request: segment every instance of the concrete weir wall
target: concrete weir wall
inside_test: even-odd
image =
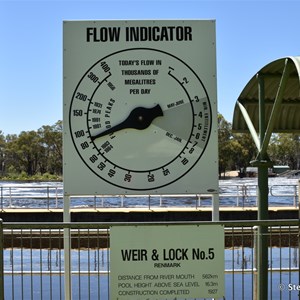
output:
[[[146,222],[203,221],[211,221],[211,210],[174,209],[170,210],[160,208],[154,211],[137,209],[133,211],[122,209],[110,209],[94,210],[90,209],[76,210],[72,210],[71,215],[71,221],[74,222],[86,223],[97,222],[103,223],[108,222]],[[4,232],[4,248],[16,247],[33,248],[53,248],[62,249],[64,245],[62,231],[51,231],[51,235],[47,230],[41,231],[25,231],[16,231],[12,236],[10,231]],[[4,222],[14,222],[18,223],[35,222],[47,223],[63,221],[63,210],[44,210],[38,209],[34,211],[26,209],[21,210],[17,209],[10,209],[9,211],[1,212],[0,215]],[[79,234],[76,230],[72,234],[71,247],[75,249],[82,248],[104,248],[109,247],[109,232],[89,231],[84,232],[82,228]],[[242,229],[238,227],[234,229],[235,236],[228,226],[229,230],[225,232],[225,246],[230,247],[240,245],[244,247],[253,247],[254,243],[255,229]],[[245,220],[255,220],[257,217],[257,209],[225,208],[220,211],[220,221]],[[276,232],[276,229],[272,229],[272,245],[277,246],[285,246],[298,245],[298,231]],[[281,209],[273,209],[269,211],[270,219],[296,219],[298,214],[298,209]],[[87,236],[89,238],[79,239],[80,236]]]
[[[178,208],[135,209],[120,208],[108,209],[71,209],[71,222],[133,222],[190,221],[210,221],[212,218],[212,213],[211,208],[192,209]],[[63,209],[7,209],[0,212],[0,218],[5,222],[17,222],[21,223],[28,222],[63,222]],[[257,208],[223,207],[225,208],[220,208],[220,221],[245,220],[257,220]],[[269,209],[269,219],[297,219],[299,216],[299,211],[297,208],[285,207],[273,207]]]

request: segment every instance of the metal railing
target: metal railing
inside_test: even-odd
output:
[[[118,195],[114,196],[106,195],[99,195],[71,196],[71,208],[82,207],[87,207],[92,209],[117,207],[121,208],[128,207],[132,209],[141,207],[150,209],[154,207],[186,207],[197,208],[211,205],[212,198],[212,194],[193,194],[189,195],[151,195],[147,196],[139,195]],[[63,189],[61,185],[53,186],[24,186],[0,185],[0,210],[16,208],[27,209],[37,208],[50,209],[63,209]],[[257,206],[257,185],[220,185],[219,190],[220,206],[253,207]],[[299,200],[299,185],[271,185],[269,188],[269,198],[284,199],[282,205],[297,208]],[[269,199],[269,206],[280,206],[272,203],[272,199]]]
[[[110,227],[115,226],[126,226],[130,225],[141,226],[150,225],[147,223],[90,223],[25,223],[21,224],[0,222],[0,299],[56,299],[64,299],[65,274],[64,263],[65,258],[63,236],[65,227],[70,230],[71,261],[72,299],[92,299],[109,300],[110,273]],[[256,264],[257,226],[268,226],[269,263],[268,300],[283,299],[300,299],[298,294],[300,286],[299,267],[300,248],[299,239],[299,220],[269,220],[267,221],[198,222],[150,223],[151,226],[162,225],[178,225],[195,224],[199,225],[222,224],[225,229],[225,264],[224,268],[225,276],[225,299],[251,300],[255,299],[257,268]]]

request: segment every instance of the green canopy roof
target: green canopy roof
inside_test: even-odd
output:
[[[237,100],[235,107],[232,127],[234,132],[250,132],[258,150],[258,154],[255,160],[251,162],[252,166],[258,167],[258,220],[265,220],[269,218],[268,211],[268,167],[273,165],[268,156],[267,150],[272,132],[279,132],[300,133],[300,57],[287,57],[271,62],[256,73],[246,85]],[[258,228],[258,240],[257,255],[258,259],[257,268],[257,299],[267,299],[268,291],[268,249],[267,234],[268,230],[267,226],[260,225]]]
[[[280,104],[273,119],[272,132],[279,132],[300,133],[300,56],[295,57],[287,57],[276,60],[266,65],[254,75],[245,87],[238,98],[235,107],[232,128],[233,132],[249,132],[249,127],[247,124],[247,118],[249,117],[253,126],[253,130],[259,133],[259,120],[260,116],[259,111],[259,91],[258,76],[264,79],[264,103],[265,119],[267,123],[270,118],[277,97],[278,99],[278,92],[281,86],[281,82],[286,63],[289,65],[289,69],[285,76],[285,87],[281,95]]]

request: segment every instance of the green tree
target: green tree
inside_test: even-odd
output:
[[[46,173],[58,175],[62,175],[62,121],[59,121],[51,126],[46,125],[41,127],[38,131],[21,132],[19,136],[13,135],[7,135],[4,147],[5,149],[5,163],[7,167],[7,171],[10,173],[16,173],[18,174],[23,173],[29,176]],[[1,145],[0,150],[1,152]]]
[[[230,167],[231,144],[232,133],[231,128],[231,123],[227,122],[223,116],[223,115],[219,113],[218,116],[218,137],[219,167],[219,175],[221,178],[221,174],[226,172]]]
[[[20,171],[24,171],[30,176],[36,174],[38,168],[38,164],[39,156],[41,149],[39,141],[39,137],[36,131],[27,131],[29,132],[22,131],[18,138],[13,144],[13,148],[17,156],[17,159],[20,165]]]
[[[42,148],[41,157],[39,164],[41,173],[49,172],[51,174],[55,174],[62,175],[62,159],[63,161],[62,152],[62,121],[57,121],[54,125],[50,126],[42,126],[38,131],[40,138],[40,143]]]
[[[249,166],[251,161],[254,160],[257,154],[257,149],[250,133],[240,133],[238,134],[234,134],[233,136],[232,153],[232,158],[235,164],[235,168],[238,169],[241,175],[245,173],[246,168]]]
[[[292,169],[299,169],[299,156],[300,154],[299,135],[283,133],[273,134],[272,138],[270,143],[268,152],[271,160],[276,164],[281,165],[288,165]]]
[[[3,133],[0,129],[0,175],[3,175],[5,171],[5,138]]]
[[[231,124],[220,114],[218,114],[218,121],[219,157],[219,176],[224,173],[228,170],[239,170],[242,174],[246,167],[250,165],[250,161],[255,158],[256,152],[256,148],[252,138],[250,134],[233,134]]]
[[[16,149],[14,149],[14,145],[16,140],[17,140],[17,135],[13,134],[14,135],[10,134],[5,136],[5,146],[4,154],[5,152],[4,165],[4,170],[3,175],[20,172],[20,167],[18,163]]]

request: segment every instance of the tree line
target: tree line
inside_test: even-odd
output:
[[[19,135],[13,134],[5,135],[0,129],[0,179],[24,179],[28,178],[37,179],[61,179],[62,173],[63,158],[62,149],[62,121],[57,121],[53,126],[45,125],[35,131],[22,131]],[[221,176],[227,171],[234,170],[238,170],[242,173],[250,165],[250,161],[254,160],[257,154],[257,150],[250,133],[237,134],[232,132],[232,127],[230,122],[226,121],[222,115],[218,113],[218,140],[219,162],[219,175]],[[268,152],[271,161],[278,165],[287,165],[292,169],[300,169],[300,140],[299,135],[291,134],[273,134],[269,145]]]
[[[224,173],[228,170],[237,170],[242,174],[250,164],[251,161],[255,160],[258,152],[250,133],[233,133],[231,123],[225,120],[221,114],[218,114],[218,124],[219,170],[219,174]],[[300,136],[296,134],[282,133],[273,133],[268,148],[268,154],[270,161],[272,161],[274,165],[281,165],[288,166],[292,170],[300,169]]]
[[[2,131],[0,131],[0,178],[19,179],[33,178],[40,179],[60,179],[62,174],[62,162],[63,158],[62,151],[62,121],[58,121],[53,126],[46,125],[35,131],[22,131],[19,135],[13,134],[4,135]]]

